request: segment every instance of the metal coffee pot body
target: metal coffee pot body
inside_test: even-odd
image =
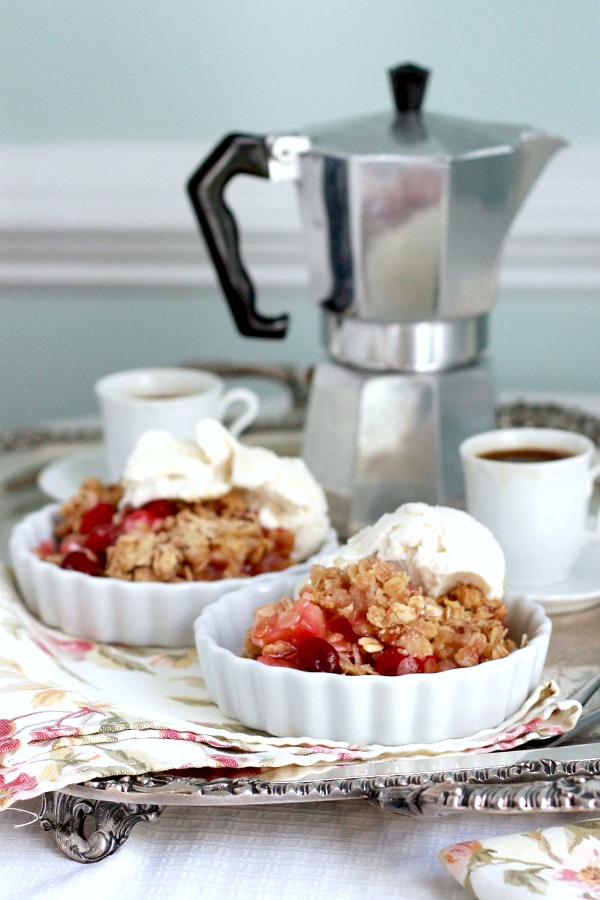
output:
[[[409,64],[390,71],[396,109],[391,112],[362,117],[296,134],[261,136],[230,134],[223,139],[189,179],[188,192],[239,331],[250,336],[281,338],[286,334],[287,317],[265,317],[256,308],[253,284],[240,259],[236,221],[223,196],[230,178],[242,174],[297,182],[312,296],[324,308],[327,348],[334,359],[369,368],[413,371],[424,368],[431,371],[465,363],[479,355],[484,331],[476,321],[490,311],[495,295],[499,261],[508,227],[545,163],[565,142],[525,126],[474,122],[421,110],[428,72]],[[414,359],[419,341],[414,324],[435,322],[427,359]],[[395,336],[387,325],[408,325]],[[356,324],[372,323],[368,332]]]
[[[288,316],[268,317],[258,311],[252,281],[241,260],[235,217],[225,202],[224,191],[231,178],[241,174],[296,182],[312,295],[323,311],[323,337],[330,361],[317,366],[308,406],[303,456],[328,493],[335,526],[346,535],[408,499],[459,504],[462,484],[457,446],[464,437],[493,425],[493,394],[486,356],[487,322],[495,298],[502,247],[509,226],[543,167],[565,141],[526,126],[468,121],[421,110],[428,72],[409,64],[390,71],[395,110],[300,132],[266,136],[230,134],[222,140],[188,181],[189,194],[224,292],[239,330],[249,336],[280,338],[285,336]]]

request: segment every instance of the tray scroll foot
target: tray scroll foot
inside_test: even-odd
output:
[[[114,853],[128,838],[133,828],[137,823],[157,820],[165,807],[154,805],[144,805],[83,799],[56,792],[43,794],[40,815],[40,824],[44,830],[52,832],[59,848],[70,858],[81,863],[90,863],[99,861]]]

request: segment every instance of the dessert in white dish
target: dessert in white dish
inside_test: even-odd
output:
[[[300,458],[283,458],[262,447],[243,447],[215,420],[205,419],[197,424],[195,443],[182,441],[163,431],[146,432],[139,440],[127,462],[122,480],[110,485],[95,479],[86,479],[73,497],[63,505],[51,539],[44,540],[36,549],[40,558],[89,575],[150,582],[212,581],[234,577],[244,577],[282,570],[309,557],[322,547],[329,525],[324,493]]]
[[[50,504],[24,518],[13,530],[10,541],[10,554],[19,589],[27,607],[45,624],[59,628],[66,633],[111,643],[180,647],[194,645],[193,623],[203,609],[224,594],[251,582],[256,585],[288,574],[296,580],[310,567],[310,559],[281,572],[267,573],[250,578],[232,578],[209,582],[185,582],[167,584],[159,582],[133,582],[103,577],[97,578],[72,570],[66,570],[40,559],[31,549],[50,537],[58,514],[58,504]],[[335,544],[335,534],[331,532],[324,548],[329,552]]]
[[[539,606],[524,598],[516,598],[509,604],[507,624],[517,643],[526,634],[527,644],[504,657],[471,667],[429,674],[422,673],[391,677],[377,675],[352,677],[268,666],[242,656],[247,629],[251,627],[255,608],[277,601],[283,593],[293,591],[296,577],[284,574],[278,583],[247,586],[223,597],[203,611],[195,625],[196,643],[208,693],[224,712],[247,726],[276,735],[365,744],[401,745],[428,743],[467,736],[495,727],[517,711],[540,681],[551,632],[551,622]]]
[[[108,485],[95,478],[85,480],[75,495],[60,507],[52,505],[29,516],[12,531],[11,555],[25,602],[45,622],[76,634],[108,641],[176,646],[193,644],[193,621],[207,603],[249,580],[274,578],[283,570],[299,574],[309,566],[316,550],[330,552],[337,542],[328,520],[324,493],[301,460],[280,458],[263,448],[240,446],[217,421],[203,420],[198,424],[196,444],[181,442],[160,431],[143,435],[128,461],[123,481]]]
[[[497,725],[515,712],[540,680],[552,626],[541,608],[525,598],[515,598],[508,606],[503,603],[504,558],[492,535],[464,512],[419,504],[406,504],[319,559],[301,580],[284,575],[276,585],[263,585],[226,595],[201,615],[195,624],[196,642],[209,693],[224,711],[248,725],[276,734],[361,743],[391,744],[426,743],[465,736]]]

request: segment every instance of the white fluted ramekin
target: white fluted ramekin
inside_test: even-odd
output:
[[[70,634],[110,643],[174,647],[194,645],[194,622],[204,608],[223,595],[252,581],[256,585],[277,582],[285,575],[292,574],[296,579],[312,565],[313,558],[281,572],[266,573],[248,578],[231,578],[218,581],[169,584],[154,582],[131,582],[118,579],[92,576],[75,571],[63,569],[53,563],[41,560],[32,549],[51,537],[59,509],[59,504],[50,504],[26,517],[13,528],[9,544],[10,554],[18,585],[26,606],[45,624],[56,627]],[[335,533],[331,532],[322,551],[330,552],[336,544]]]
[[[429,674],[414,674],[392,677],[375,675],[353,676],[309,672],[271,666],[241,656],[245,632],[252,623],[254,610],[294,591],[298,578],[288,575],[281,579],[245,587],[226,595],[202,612],[195,624],[196,644],[208,693],[221,710],[247,726],[275,735],[366,744],[400,745],[428,743],[471,736],[482,729],[493,728],[517,711],[540,681],[551,635],[551,622],[540,606],[522,597],[509,602],[508,632],[519,645],[522,634],[528,634],[529,642],[506,657],[470,667]]]

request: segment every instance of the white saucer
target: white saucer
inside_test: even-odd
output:
[[[95,477],[105,481],[109,481],[103,449],[83,451],[65,456],[45,467],[38,476],[37,483],[40,490],[53,500],[64,502],[73,496],[86,478]]]
[[[525,596],[537,602],[550,614],[565,614],[589,609],[600,603],[600,536],[589,539],[582,550],[573,570],[568,578],[561,582],[546,586],[534,586],[520,587],[508,584],[506,590],[507,597],[518,596]]]

